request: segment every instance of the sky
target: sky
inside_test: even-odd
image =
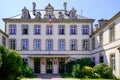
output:
[[[26,6],[29,10],[32,10],[32,2],[36,2],[36,9],[43,9],[50,3],[54,8],[55,9],[64,9],[63,4],[65,2],[67,2],[67,10],[70,11],[73,7],[77,10],[77,14],[90,18],[95,19],[94,25],[95,24],[96,24],[98,20],[102,18],[106,19],[110,19],[111,18],[120,11],[120,0],[1,0],[0,5],[0,29],[4,30],[4,25],[5,27],[3,20],[1,19],[6,18],[7,18],[18,15],[19,14],[21,14],[21,10]]]

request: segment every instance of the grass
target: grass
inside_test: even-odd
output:
[[[61,74],[61,77],[66,80],[116,80],[114,79],[99,79],[87,78],[80,78],[82,79],[77,78],[73,78],[71,74]]]

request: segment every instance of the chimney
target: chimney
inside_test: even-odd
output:
[[[94,32],[95,31],[99,29],[99,28],[98,24],[95,24]]]
[[[64,2],[64,6],[63,4],[65,13],[66,15],[67,9],[66,11],[67,3],[68,2]]]
[[[35,15],[36,9],[35,10],[36,4],[35,2],[31,3],[33,4],[33,15]]]
[[[101,18],[103,19],[98,20],[99,26],[100,28],[107,20],[108,22],[108,20]]]

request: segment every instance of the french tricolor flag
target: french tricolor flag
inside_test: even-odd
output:
[[[49,24],[52,24],[52,17],[50,13],[49,16]]]

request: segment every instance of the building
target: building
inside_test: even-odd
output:
[[[8,38],[9,36],[4,32],[0,29],[0,43],[6,47],[8,47]]]
[[[21,54],[24,60],[28,62],[28,63],[32,68],[35,73],[42,73],[40,74],[51,73],[56,74],[65,72],[65,68],[64,64],[71,60],[74,60],[85,57],[89,57],[95,61],[97,63],[104,62],[112,66],[114,70],[114,74],[118,77],[120,77],[120,66],[119,64],[120,60],[119,49],[120,51],[119,45],[119,41],[120,35],[119,37],[120,30],[119,32],[120,18],[120,12],[114,16],[114,17],[109,20],[99,20],[99,26],[96,25],[96,31],[93,30],[93,25],[94,19],[87,18],[83,16],[78,15],[76,10],[73,8],[69,11],[66,9],[67,5],[68,4],[64,3],[64,9],[57,10],[52,6],[49,4],[46,6],[44,10],[36,9],[36,5],[37,4],[33,3],[33,11],[29,11],[25,6],[22,10],[22,14],[9,18],[4,18],[3,20],[5,23],[5,34],[3,35],[9,35],[9,37],[7,36],[8,43],[8,47],[11,49],[16,50]]]
[[[120,60],[120,34],[119,36],[120,32],[120,12],[119,12],[109,20],[105,20],[103,19],[99,20],[99,24],[100,26],[97,25],[96,27],[96,31],[94,31],[92,35],[90,37],[92,41],[92,48],[91,52],[92,56],[91,56],[95,61],[95,63],[99,63],[103,62],[107,64],[112,66],[113,70],[113,73],[118,77],[120,77],[120,64],[119,66]]]

